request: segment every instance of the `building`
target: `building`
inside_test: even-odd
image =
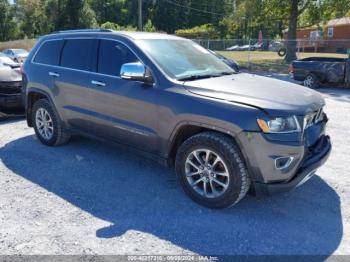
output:
[[[333,19],[322,25],[302,28],[297,29],[298,48],[302,51],[308,52],[313,51],[318,52],[341,53],[345,53],[350,47],[350,17],[345,17],[337,19]],[[287,40],[288,30],[284,30],[284,39]]]

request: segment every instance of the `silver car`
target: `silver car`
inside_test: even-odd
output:
[[[15,62],[8,57],[2,53],[0,53],[0,112],[4,112],[6,113],[11,111],[15,109],[20,109],[24,107],[22,101],[21,96],[22,76],[20,68],[20,64]]]
[[[3,50],[3,53],[9,57],[15,62],[19,63],[23,63],[27,57],[29,53],[24,49],[7,49]]]

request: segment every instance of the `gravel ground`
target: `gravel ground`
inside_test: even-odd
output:
[[[0,254],[185,254],[189,253],[210,254],[350,254],[350,179],[348,167],[350,153],[350,91],[339,89],[321,89],[327,101],[327,111],[330,119],[328,131],[332,138],[334,149],[329,161],[304,185],[289,193],[258,200],[250,195],[233,208],[224,210],[211,210],[198,206],[187,198],[177,184],[173,171],[118,148],[82,138],[75,138],[67,145],[56,148],[44,147],[33,135],[33,130],[27,127],[23,118],[7,118],[0,121]]]

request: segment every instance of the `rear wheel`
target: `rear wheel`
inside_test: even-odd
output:
[[[196,202],[207,207],[214,208],[224,208],[229,207],[239,202],[246,194],[250,186],[250,181],[246,167],[240,152],[235,143],[228,137],[222,134],[213,132],[205,132],[194,136],[185,141],[179,148],[176,159],[176,172],[179,180],[186,194]]]
[[[318,77],[314,74],[311,74],[307,75],[307,76],[303,82],[303,85],[306,87],[313,89],[317,89],[319,86],[319,81]]]
[[[64,129],[56,112],[50,103],[45,99],[41,99],[34,103],[32,114],[32,123],[33,123],[36,135],[43,144],[50,146],[57,146],[65,143],[69,140],[70,136],[68,132]]]

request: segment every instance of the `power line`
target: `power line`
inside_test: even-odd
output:
[[[169,0],[164,0],[168,3],[179,7],[185,8],[196,11],[202,13],[210,14],[215,15],[221,16],[222,17],[226,15],[224,14],[223,14],[212,12],[205,10],[195,8],[187,6],[182,5],[176,2]]]
[[[227,3],[222,0],[221,1],[223,2],[219,4],[221,5],[219,6],[229,7],[227,8],[232,8],[236,5],[232,2],[233,3]],[[201,9],[202,6],[203,8],[203,4],[200,4],[196,2],[191,2],[191,6],[194,8]],[[213,4],[214,3],[216,2],[212,2],[207,5],[208,6],[209,6]],[[177,2],[177,4],[178,4],[182,5],[181,4]]]

